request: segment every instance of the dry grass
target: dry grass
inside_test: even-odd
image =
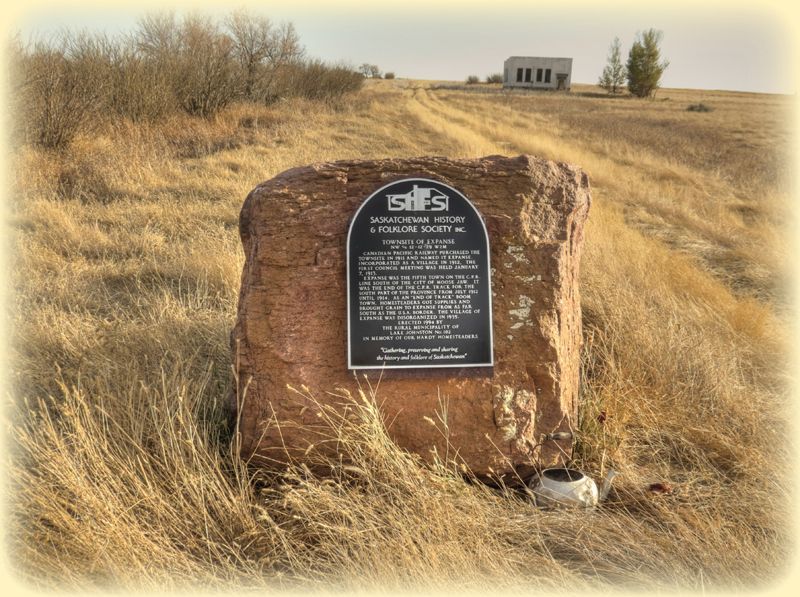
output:
[[[176,117],[155,127],[115,123],[59,153],[22,148],[9,164],[12,198],[8,206],[12,313],[8,418],[11,431],[9,548],[17,575],[40,588],[211,589],[475,590],[547,589],[738,590],[767,586],[782,578],[791,562],[790,486],[782,474],[791,469],[788,356],[790,245],[789,102],[786,98],[734,93],[660,90],[658,102],[615,98],[577,87],[570,95],[434,89],[430,83],[372,80],[359,95],[338,104],[293,103],[267,108],[235,105],[208,122]],[[583,165],[595,192],[582,266],[584,329],[582,430],[574,464],[598,478],[612,467],[619,472],[609,503],[593,514],[536,511],[521,493],[474,484],[450,461],[430,469],[388,441],[372,387],[355,398],[339,392],[350,417],[327,411],[331,441],[339,441],[344,459],[321,463],[333,470],[333,479],[315,479],[300,464],[283,477],[246,470],[225,422],[224,398],[232,377],[227,338],[234,321],[242,256],[237,234],[238,211],[246,194],[257,184],[294,165],[338,159],[441,155],[472,156],[529,153]],[[673,495],[647,495],[653,482],[670,483]],[[709,113],[686,112],[686,105],[702,101],[717,108]]]

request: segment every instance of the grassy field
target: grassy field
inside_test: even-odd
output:
[[[351,591],[552,589],[558,590],[742,590],[780,583],[792,562],[791,471],[793,467],[790,361],[794,260],[791,203],[794,124],[790,97],[662,89],[654,101],[607,95],[590,86],[575,86],[570,93],[502,93],[498,86],[470,86],[410,80],[373,80],[356,94],[329,104],[300,100],[265,107],[234,105],[209,121],[179,115],[152,127],[114,121],[58,152],[18,146],[9,161],[7,215],[10,312],[8,418],[10,444],[7,543],[12,566],[23,582],[40,588],[157,590],[340,589]],[[611,467],[620,472],[607,504],[594,513],[537,511],[523,495],[467,482],[449,462],[431,470],[387,441],[370,387],[353,399],[358,418],[330,421],[354,462],[335,479],[315,479],[299,468],[282,477],[250,471],[238,460],[225,423],[224,398],[233,377],[228,349],[243,259],[237,232],[238,211],[251,188],[290,167],[328,160],[436,155],[476,157],[527,154],[578,164],[588,172],[594,195],[581,270],[584,335],[581,428],[573,463],[598,479]],[[672,493],[647,493],[650,483],[670,484]],[[714,111],[686,111],[700,101]]]

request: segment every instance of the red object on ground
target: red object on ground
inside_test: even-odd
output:
[[[663,483],[654,483],[649,486],[648,491],[650,493],[662,493],[670,495],[673,493],[673,490],[669,484]]]

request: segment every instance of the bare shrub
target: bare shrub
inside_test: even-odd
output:
[[[170,80],[171,75],[166,62],[150,60],[137,49],[135,38],[127,37],[110,46],[108,54],[111,88],[108,98],[109,109],[112,113],[128,118],[133,122],[154,123],[160,121],[177,109],[177,103]]]
[[[172,92],[178,105],[190,115],[205,117],[213,115],[242,95],[245,85],[235,58],[233,40],[209,17],[195,12],[178,21],[173,13],[149,15],[139,21],[139,28],[135,35],[138,48],[157,70],[168,73]]]
[[[243,90],[234,60],[232,39],[222,34],[218,26],[208,17],[195,14],[184,18],[180,32],[181,42],[178,64],[179,68],[175,78],[175,93],[182,108],[189,114],[206,117],[214,114],[240,96]]]
[[[89,129],[93,124],[92,117],[98,115],[102,98],[107,94],[109,88],[101,40],[85,34],[74,35],[63,31],[51,42],[37,41],[26,47],[18,47],[12,68],[14,98],[12,102],[19,120],[17,130],[27,142],[53,149],[67,147],[79,132]]]
[[[12,38],[8,50],[12,112],[18,117],[13,120],[12,136],[16,144],[31,143],[47,147],[65,148],[81,132],[96,124],[107,124],[121,117],[135,123],[155,124],[180,111],[190,115],[206,118],[216,115],[235,102],[247,101],[266,105],[282,97],[301,97],[327,101],[360,88],[362,82],[351,67],[308,59],[292,24],[275,24],[265,18],[239,9],[220,22],[198,12],[177,19],[174,13],[152,13],[141,18],[133,34],[110,38],[102,34],[63,32],[48,41],[22,42],[19,35]],[[370,76],[381,77],[377,66],[367,65]]]
[[[382,74],[378,66],[367,63],[363,63],[357,70],[366,78],[381,78]]]
[[[480,80],[478,76],[474,75],[471,75],[467,77],[466,82],[468,85],[472,85],[479,84]]]
[[[502,73],[494,73],[486,76],[486,84],[503,84],[503,77]]]
[[[240,76],[243,80],[243,88],[242,92],[244,99],[259,103],[264,102],[274,94],[273,87],[277,73],[287,64],[301,60],[304,55],[304,48],[300,45],[298,36],[291,22],[277,26],[267,18],[253,14],[243,9],[234,12],[224,21],[232,40],[233,56],[241,69]]]
[[[384,76],[385,79],[390,80],[395,78],[395,73],[393,72],[386,72]]]
[[[298,97],[329,102],[349,93],[356,91],[363,86],[364,76],[344,64],[330,64],[320,60],[313,60],[306,62],[297,62],[283,68],[277,89],[283,97]]]

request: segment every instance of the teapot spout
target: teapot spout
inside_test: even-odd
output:
[[[604,502],[611,488],[611,484],[614,477],[620,474],[613,470],[609,470],[609,471],[604,480],[601,489],[598,501],[601,503]]]

